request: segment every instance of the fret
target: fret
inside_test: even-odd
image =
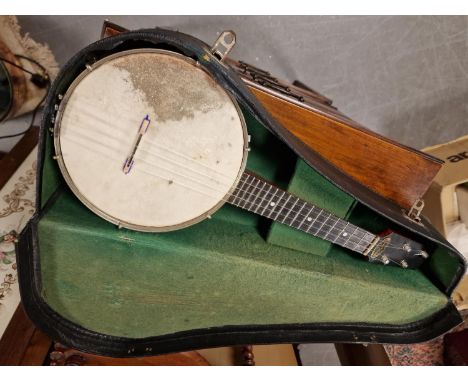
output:
[[[362,253],[367,249],[367,248],[374,240],[376,237],[377,236],[361,229],[361,232],[362,230],[364,234],[361,240],[364,243],[360,244],[360,247],[363,247],[358,251]]]
[[[275,193],[275,195],[272,199],[268,206],[269,210],[264,216],[266,216],[269,218],[271,218],[272,213],[274,212],[278,204],[278,203],[282,198],[285,193],[282,190],[278,189],[278,192]]]
[[[358,227],[354,226],[353,225],[354,228],[353,233],[349,235],[349,238],[344,246],[345,247],[347,248],[355,251],[358,250],[359,244],[359,243],[362,239],[363,238],[359,236],[358,233],[359,232]]]
[[[247,189],[246,187],[245,192],[242,199],[239,203],[238,206],[243,208],[248,209],[246,206],[249,199],[252,196],[251,189],[253,187],[252,182],[254,182],[256,179],[252,177],[249,178],[251,179],[247,179],[245,183],[247,184]]]
[[[273,200],[279,190],[278,188],[275,188],[275,191],[272,196],[268,201],[266,205],[260,214],[264,216],[266,216],[265,213],[266,209],[270,206],[272,205],[270,204],[275,202]]]
[[[279,198],[277,203],[276,204],[273,208],[272,213],[275,211],[276,207],[278,207],[279,205],[280,208],[276,214],[275,218],[274,216],[273,218],[271,215],[270,213],[270,218],[274,220],[275,220],[284,208],[284,204],[288,202],[292,195],[287,193],[283,191],[283,195]],[[281,202],[281,200],[285,194],[288,198],[283,202]]]
[[[365,236],[367,237],[367,241],[366,245],[367,243],[366,249],[375,239],[376,237],[377,236],[369,232],[366,232]]]
[[[349,222],[346,222],[342,220],[340,223],[344,223],[344,225],[341,229],[340,227],[340,232],[338,236],[332,241],[335,243],[342,246],[345,246],[346,241],[349,240],[350,234],[347,230],[346,230],[349,225]]]
[[[237,190],[236,197],[236,205],[239,205],[243,200],[243,195],[245,194],[247,187],[248,189],[248,185],[245,181],[241,184],[240,188]]]
[[[348,245],[350,245],[349,241],[354,235],[358,228],[357,226],[353,226],[350,228],[354,228],[353,232],[349,234],[347,239],[343,245],[345,247],[350,249],[354,249]],[[349,222],[348,225],[351,225]],[[353,243],[352,241],[351,243]]]
[[[365,240],[366,234],[367,233],[363,230],[359,228],[358,230],[360,238],[359,237],[359,242],[363,242],[361,241]]]
[[[363,247],[363,251],[370,244],[375,237],[375,235],[372,235],[373,237],[371,241],[370,238],[371,237],[369,233],[369,232],[366,231],[361,229],[363,236],[361,242],[361,246]]]
[[[306,231],[306,232],[310,232],[311,227],[312,228],[316,228],[314,226],[314,224],[318,219],[324,211],[325,210],[320,209],[316,217],[311,221],[309,226],[307,230]]]
[[[346,223],[344,227],[336,238],[334,242],[335,243],[342,246],[346,248],[351,248],[350,245],[350,241],[352,242],[353,241],[354,229],[355,226],[349,223],[350,222],[344,222]]]
[[[287,193],[288,197],[284,203],[281,207],[281,208],[276,215],[275,220],[277,220],[279,215],[281,214],[286,207],[289,201],[292,197],[292,195]]]
[[[324,220],[317,231],[316,235],[322,238],[324,238],[324,234],[322,233],[321,232],[322,228],[324,228],[324,226],[329,219],[330,219],[331,215],[327,215],[329,216],[325,216]],[[326,234],[325,235],[326,237]]]
[[[239,185],[234,192],[234,197],[232,201],[235,205],[239,206],[239,204],[243,199],[243,195],[245,191],[244,188],[249,186],[247,184],[247,183],[242,177],[239,183],[242,182],[242,183],[239,188]],[[235,200],[238,199],[237,201]]]
[[[258,213],[258,209],[261,208],[263,203],[266,202],[265,208],[268,204],[268,200],[264,198],[272,188],[273,187],[269,184],[264,182],[262,185],[261,189],[259,191],[260,199],[261,199],[259,204],[258,202],[258,206],[251,212]],[[265,190],[265,186],[267,186],[268,184],[269,188],[267,192],[267,190]],[[264,195],[260,195],[263,191]]]
[[[290,225],[296,228],[299,228],[294,226],[294,222],[300,214],[304,208],[306,205],[307,207],[307,202],[306,202],[302,200],[298,199],[298,200],[302,201],[303,205],[302,206],[298,211],[293,219],[291,220]]]
[[[239,204],[240,207],[248,209],[247,207],[247,203],[252,193],[251,194],[252,184],[255,180],[255,178],[248,176],[245,181],[245,182],[247,186],[243,195],[243,199]]]
[[[360,251],[356,249],[358,248],[360,242],[361,242],[364,236],[363,234],[363,236],[359,238],[359,236],[356,238],[360,239],[355,243],[355,245],[353,249],[353,250],[357,251],[355,250]],[[358,229],[357,227],[357,231],[360,231],[359,227]]]
[[[351,224],[347,222],[340,235],[340,240],[336,239],[335,243],[349,249],[362,253],[372,241],[375,237],[375,235],[363,230],[358,227]],[[346,234],[346,239],[344,239],[344,234]],[[360,243],[364,240],[363,244]],[[344,240],[345,241],[339,241]]]
[[[324,237],[324,239],[328,239],[327,238],[333,230],[336,225],[340,220],[338,217],[335,222],[331,227],[328,232]]]
[[[352,234],[359,228],[335,216],[330,214],[327,216],[320,211],[317,216],[317,218],[311,226],[307,228],[301,228],[304,222],[307,218],[308,214],[304,217],[302,222],[295,227],[299,229],[317,236],[350,249],[355,249],[356,245],[354,241],[350,241],[346,247],[346,242],[353,238],[357,238]],[[326,239],[333,231],[336,236],[332,239]],[[334,219],[334,223],[330,226],[327,225],[328,222]],[[330,231],[322,233],[323,228],[328,229]],[[351,232],[348,231],[348,226],[354,230]],[[317,231],[311,232],[312,227]],[[339,239],[343,240],[340,244],[338,240]],[[319,225],[314,224],[318,221]],[[346,233],[346,236],[343,236],[343,233]],[[370,236],[375,236],[369,233]],[[361,238],[357,237],[358,241]],[[318,208],[316,207],[312,205],[312,207]],[[341,228],[338,227],[340,224]]]
[[[340,218],[332,214],[328,214],[328,216],[324,217],[324,220],[317,230],[316,235],[326,240],[333,242],[341,233],[341,229],[335,226],[342,221]],[[332,239],[327,238],[333,233]]]
[[[240,207],[311,234],[333,243],[357,252],[363,253],[376,237],[371,233],[352,224],[320,208],[274,186],[249,173],[244,173],[241,178],[236,188],[229,198],[229,202]]]
[[[315,228],[314,225],[315,223],[322,214],[323,210],[321,209],[319,209],[318,214],[312,219],[309,215],[309,218],[307,218],[307,221],[309,221],[309,228],[306,230],[309,232],[311,228]]]
[[[295,198],[295,200],[293,204],[290,208],[286,214],[282,219],[281,222],[284,223],[285,223],[286,218],[288,217],[293,210],[295,206],[300,199],[299,198]],[[287,202],[286,201],[285,207],[287,206]]]
[[[261,182],[260,179],[256,179],[256,183],[252,183],[251,185],[252,189],[249,188],[249,191],[250,195],[248,195],[246,200],[246,204],[244,207],[245,208],[249,210],[254,206],[257,198],[258,198],[258,194],[256,190],[257,189],[257,185]],[[250,203],[250,206],[246,205],[249,203]]]
[[[315,205],[310,205],[311,208],[309,210],[306,214],[301,222],[297,228],[306,232],[307,232],[307,228],[302,228],[302,225],[307,222],[309,222],[308,218],[313,219],[311,218],[310,218],[310,214],[314,212]],[[306,204],[307,206],[307,203]]]

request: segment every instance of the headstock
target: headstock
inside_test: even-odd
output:
[[[387,265],[392,265],[404,268],[418,268],[429,256],[427,252],[423,250],[423,246],[419,243],[398,234],[392,231],[385,231],[380,236],[372,248],[368,251],[367,255],[370,262],[378,262]]]

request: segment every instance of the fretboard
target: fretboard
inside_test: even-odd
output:
[[[229,203],[281,223],[305,232],[359,253],[363,253],[375,239],[375,235],[334,215],[327,211],[303,200],[270,184],[251,173],[244,172],[236,188],[228,199]]]

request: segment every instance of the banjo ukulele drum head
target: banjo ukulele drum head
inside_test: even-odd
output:
[[[153,49],[139,49],[114,54],[99,61],[75,79],[65,95],[59,108],[54,134],[54,143],[59,166],[69,187],[84,204],[101,217],[120,226],[141,231],[168,231],[185,227],[201,221],[222,206],[237,183],[245,167],[247,138],[245,122],[237,104],[220,85],[191,59],[175,53]]]

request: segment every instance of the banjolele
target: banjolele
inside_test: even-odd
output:
[[[65,94],[60,96],[54,131],[55,158],[69,187],[84,204],[99,216],[121,227],[144,232],[164,232],[185,228],[208,218],[226,202],[290,226],[366,256],[369,261],[395,265],[405,268],[417,268],[429,256],[419,243],[392,232],[379,236],[364,230],[318,207],[277,188],[245,170],[250,141],[243,115],[236,101],[194,60],[175,52],[151,48],[141,48],[114,53],[88,66],[73,82]]]

